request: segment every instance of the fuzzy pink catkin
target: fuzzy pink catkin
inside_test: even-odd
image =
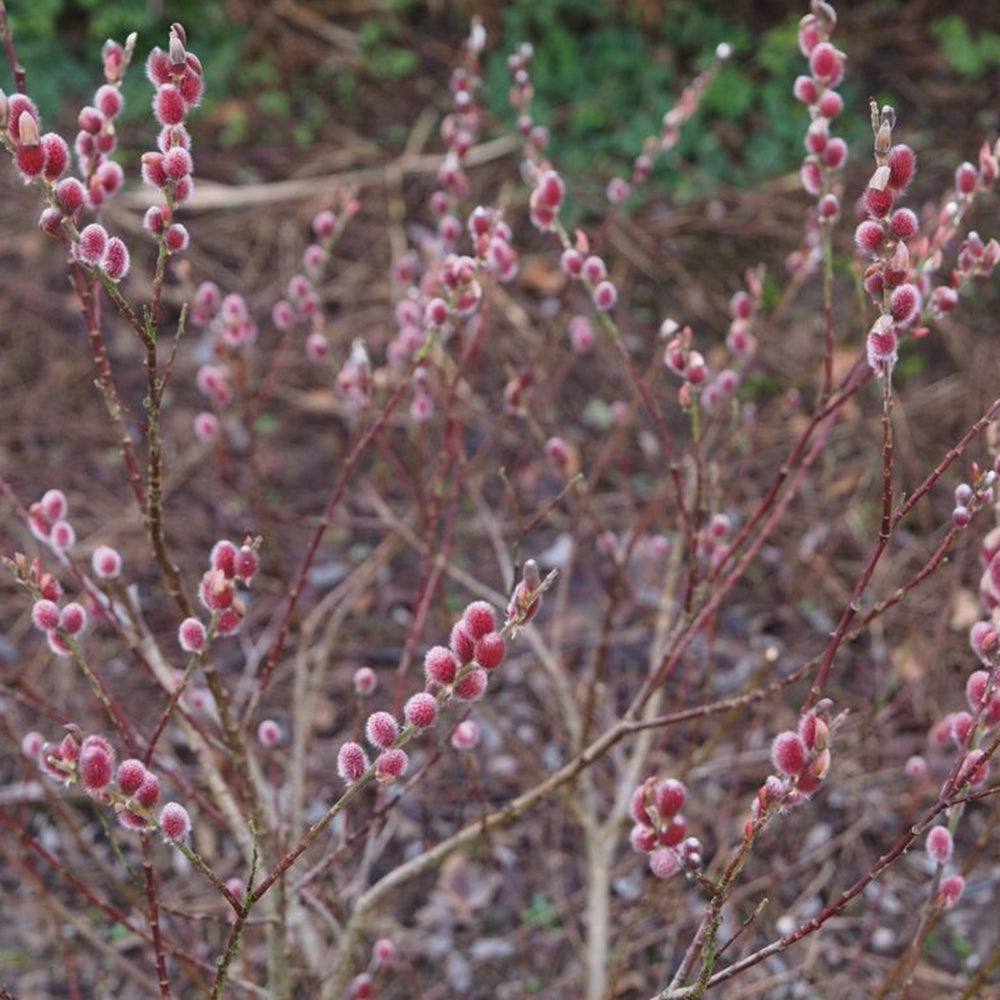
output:
[[[433,725],[436,718],[438,707],[436,698],[428,692],[418,692],[409,698],[404,707],[404,717],[407,722],[417,728],[422,729]]]
[[[159,828],[165,840],[174,842],[184,840],[190,834],[192,824],[187,810],[177,802],[169,802],[164,805],[159,817]]]
[[[929,829],[926,840],[926,848],[929,855],[936,864],[943,865],[949,861],[953,852],[953,842],[951,834],[945,825],[937,825]]]
[[[118,786],[122,793],[126,795],[133,795],[139,788],[148,775],[145,766],[139,759],[130,758],[121,762],[118,767],[116,778]]]
[[[476,722],[470,719],[465,719],[457,725],[452,733],[450,740],[453,747],[458,750],[468,750],[473,748],[479,743],[479,728]]]
[[[121,574],[122,559],[117,550],[107,545],[100,545],[93,551],[91,563],[94,574],[101,579],[108,580],[117,578]]]
[[[366,737],[373,746],[383,749],[391,747],[399,733],[399,724],[393,715],[385,711],[378,711],[372,713],[367,720],[365,728]]]
[[[467,606],[462,615],[462,623],[467,633],[475,640],[490,632],[496,631],[496,624],[495,613],[492,605],[485,601],[474,601]]]
[[[465,701],[475,701],[482,697],[486,690],[488,683],[488,674],[486,670],[480,667],[475,667],[454,683],[453,692],[456,698]]]
[[[667,847],[661,847],[651,852],[649,856],[649,864],[651,872],[658,878],[665,879],[675,874],[680,868],[680,861],[675,851]]]
[[[282,730],[279,724],[275,721],[271,719],[265,719],[260,722],[257,731],[257,735],[258,741],[262,747],[269,749],[275,747],[281,742],[282,736]]]
[[[392,748],[383,751],[375,761],[375,776],[377,781],[381,783],[390,782],[404,775],[408,765],[408,756],[402,749]]]
[[[370,766],[367,755],[362,747],[355,742],[347,742],[340,747],[337,757],[337,772],[341,779],[349,784],[360,779]]]
[[[453,683],[457,674],[458,664],[455,656],[450,649],[440,646],[435,646],[428,650],[424,659],[424,665],[425,677],[429,683],[435,683],[443,686],[447,686]]]
[[[804,743],[797,733],[790,731],[779,734],[773,741],[771,751],[772,762],[777,770],[782,774],[788,777],[797,777],[807,764],[807,753]]]
[[[190,653],[201,652],[205,647],[208,632],[202,622],[195,618],[190,617],[181,622],[178,631],[178,641],[183,651]]]

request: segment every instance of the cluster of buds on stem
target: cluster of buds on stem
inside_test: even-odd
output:
[[[143,832],[159,830],[165,840],[175,842],[185,841],[191,830],[191,821],[187,810],[177,802],[168,802],[155,814],[161,798],[160,778],[138,759],[125,759],[116,766],[116,755],[110,742],[101,735],[84,736],[78,726],[67,724],[65,736],[57,743],[46,742],[38,732],[29,732],[22,738],[22,750],[46,776],[68,787],[79,783],[94,801],[112,806],[121,825],[128,829]]]
[[[85,106],[78,115],[79,130],[75,143],[79,168],[83,179],[64,175],[70,164],[69,145],[55,132],[42,133],[40,116],[36,104],[25,94],[16,94],[9,97],[0,92],[0,140],[12,154],[16,167],[26,183],[34,183],[41,188],[48,204],[40,216],[39,225],[44,232],[60,241],[80,264],[98,270],[117,283],[129,269],[129,255],[123,240],[108,235],[104,227],[95,223],[78,230],[84,208],[96,209],[122,187],[123,169],[109,157],[116,147],[115,119],[122,109],[121,76],[130,59],[134,40],[132,36],[124,48],[110,40],[105,46],[106,83],[95,92],[92,105]]]
[[[338,774],[347,784],[353,784],[370,775],[380,783],[392,782],[405,774],[409,758],[402,748],[416,734],[433,727],[443,706],[453,701],[469,703],[479,700],[486,692],[490,674],[501,666],[507,654],[507,643],[538,611],[543,593],[554,582],[554,573],[542,579],[534,560],[529,560],[512,594],[503,624],[499,624],[496,611],[490,603],[480,600],[471,602],[450,629],[448,645],[433,645],[424,655],[424,688],[408,699],[404,706],[402,722],[389,712],[378,710],[368,715],[365,726],[365,738],[375,755],[374,764],[362,743],[350,740],[340,747],[337,759]],[[453,732],[452,745],[465,750],[476,744],[477,732],[475,726],[460,726]]]
[[[35,537],[47,545],[58,556],[62,557],[72,548],[76,541],[76,532],[68,518],[68,502],[64,491],[55,488],[46,491],[41,499],[31,504],[28,513],[30,530]]]
[[[475,17],[465,44],[463,65],[454,69],[449,85],[452,102],[452,108],[442,121],[440,132],[448,150],[437,174],[438,188],[430,197],[430,206],[438,222],[438,235],[444,240],[454,239],[461,230],[455,212],[458,202],[466,196],[470,187],[465,168],[466,156],[478,138],[482,123],[482,113],[477,99],[482,85],[480,60],[486,40],[485,31],[482,21]]]
[[[245,603],[237,594],[236,585],[249,586],[259,566],[259,539],[253,539],[239,546],[228,540],[221,540],[214,545],[210,555],[210,569],[203,575],[198,592],[199,599],[204,607],[211,612],[212,617],[209,634],[219,636],[233,635],[241,627],[246,611]],[[182,647],[191,652],[199,651],[205,640],[204,634],[200,641],[196,641],[196,631],[190,623],[196,619],[187,619],[182,624],[179,637]]]
[[[801,803],[817,790],[829,771],[831,761],[830,740],[831,732],[835,725],[830,718],[832,703],[829,699],[823,699],[812,709],[803,714],[796,729],[779,733],[772,742],[771,759],[776,772],[769,775],[752,802],[751,815],[744,826],[744,836],[749,837],[776,810],[785,810]]]
[[[897,118],[894,109],[887,105],[880,108],[872,100],[871,111],[876,169],[870,180],[862,201],[866,219],[859,224],[855,232],[855,242],[860,252],[874,260],[864,272],[864,287],[881,313],[868,333],[866,349],[869,365],[880,376],[889,377],[897,359],[899,337],[906,330],[914,329],[915,336],[926,332],[916,327],[922,315],[923,297],[915,275],[909,243],[918,236],[919,226],[916,214],[908,208],[895,208],[897,199],[910,183],[915,171],[916,158],[912,149],[906,144],[892,144],[892,133]]]
[[[354,189],[341,193],[337,210],[323,209],[314,216],[311,227],[314,239],[303,252],[301,271],[290,278],[286,287],[286,295],[273,304],[271,316],[275,327],[283,333],[289,334],[298,329],[307,331],[305,346],[307,357],[314,362],[319,362],[328,357],[330,345],[324,329],[324,315],[319,286],[328,265],[333,248],[339,240],[350,218],[358,212],[361,206]]]
[[[927,244],[924,272],[929,276],[940,267],[944,247],[955,238],[964,219],[978,195],[992,190],[1000,173],[1000,140],[992,147],[984,142],[979,151],[978,166],[968,161],[959,164],[954,173],[954,188],[946,197],[938,214],[937,227]],[[955,265],[947,280],[933,288],[928,295],[928,315],[935,318],[950,311],[957,302],[961,288],[976,277],[985,277],[991,274],[1000,259],[1000,245],[995,238],[984,243],[976,232],[970,231],[959,248]]]
[[[713,63],[687,84],[674,106],[664,113],[659,134],[650,136],[644,140],[641,151],[633,162],[630,181],[620,176],[612,177],[606,188],[606,196],[609,203],[615,206],[623,203],[635,189],[647,181],[658,153],[667,152],[676,146],[683,126],[698,110],[704,92],[733,52],[728,42],[721,42],[716,46]]]
[[[832,176],[842,168],[847,159],[847,144],[842,138],[831,134],[831,124],[843,109],[843,101],[836,89],[843,80],[845,57],[830,41],[837,19],[834,8],[821,0],[813,0],[810,13],[800,21],[798,36],[800,49],[809,61],[809,74],[796,77],[793,90],[795,97],[808,107],[811,120],[804,139],[806,154],[800,170],[800,178],[803,188],[818,200],[818,218],[821,223],[831,224],[839,215],[839,199],[831,189]]]
[[[630,814],[635,823],[630,834],[630,841],[635,850],[648,854],[650,871],[659,878],[667,878],[681,870],[695,871],[701,867],[703,850],[700,840],[696,837],[687,835],[687,823],[681,811],[686,801],[687,792],[683,782],[672,778],[660,780],[650,777],[633,792],[630,802]]]
[[[171,26],[168,50],[154,48],[147,59],[146,73],[154,87],[153,110],[161,129],[157,139],[157,148],[144,153],[141,160],[143,181],[161,193],[162,203],[151,207],[145,214],[144,227],[156,237],[162,253],[171,254],[181,252],[187,248],[189,241],[187,228],[173,220],[174,208],[191,198],[193,192],[191,138],[185,124],[189,111],[200,102],[204,88],[202,68],[198,57],[186,50],[186,35],[182,25],[175,23]]]

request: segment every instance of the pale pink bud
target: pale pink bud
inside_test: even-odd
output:
[[[899,286],[892,293],[890,300],[890,311],[894,321],[901,326],[909,326],[918,318],[921,304],[920,294],[915,285],[907,283]]]
[[[259,557],[254,547],[250,545],[242,545],[233,555],[233,576],[244,584],[249,584],[259,568]]]
[[[25,733],[21,740],[21,750],[24,756],[32,760],[37,760],[45,742],[42,734],[36,731],[30,731]]]
[[[215,543],[210,553],[210,561],[213,568],[222,572],[225,577],[231,579],[236,575],[235,567],[237,551],[235,544],[230,541],[223,539]]]
[[[457,725],[451,735],[450,742],[455,750],[468,750],[473,748],[478,744],[480,735],[478,725],[474,720],[466,719]]]
[[[640,852],[647,853],[653,850],[657,845],[657,839],[655,830],[648,826],[641,824],[636,824],[630,832],[630,842],[633,849]]]
[[[793,86],[793,94],[795,99],[806,105],[811,105],[816,104],[819,99],[819,89],[815,81],[811,76],[801,75],[795,79]]]
[[[662,846],[675,847],[685,838],[687,830],[686,822],[683,816],[679,814],[674,814],[660,830],[658,834],[658,841]]]
[[[583,261],[582,270],[584,277],[593,284],[597,284],[607,277],[607,268],[603,259],[596,255],[590,255]]]
[[[843,56],[828,42],[820,42],[809,52],[809,63],[812,74],[815,78],[829,86],[836,86],[841,80],[843,76]]]
[[[676,779],[666,779],[657,785],[654,792],[654,800],[657,811],[661,819],[665,819],[679,812],[683,806],[686,798],[686,789],[683,783]]]
[[[983,705],[989,683],[989,673],[984,670],[977,670],[970,675],[967,681],[965,689],[966,698],[971,710],[974,711]]]
[[[60,623],[60,609],[54,601],[42,599],[35,602],[32,608],[32,621],[36,628],[42,631],[47,631],[58,628]]]
[[[978,621],[971,627],[969,635],[970,646],[978,658],[985,663],[989,663],[992,656],[997,651],[998,639],[997,632],[990,621]]]
[[[449,686],[454,682],[459,665],[455,656],[450,649],[442,646],[434,646],[425,653],[424,664],[425,677],[427,681],[444,686]]]
[[[631,191],[628,181],[621,177],[613,177],[608,183],[606,189],[606,196],[610,204],[619,205],[623,203],[628,197]]]
[[[870,367],[878,374],[882,374],[893,367],[897,359],[898,336],[889,316],[882,316],[873,326],[869,332],[866,343],[867,359]]]
[[[887,164],[890,171],[888,185],[893,191],[901,191],[908,185],[915,171],[916,159],[914,152],[910,147],[904,144],[898,144],[889,150],[887,156]]]
[[[657,878],[665,879],[675,874],[680,868],[680,860],[675,851],[668,847],[661,847],[649,853],[649,866],[651,871]]]
[[[122,110],[124,102],[121,92],[118,88],[106,83],[98,88],[94,96],[94,105],[109,119],[116,117]]]
[[[926,840],[926,848],[929,855],[936,864],[943,865],[949,861],[953,852],[953,842],[951,834],[945,825],[937,825],[929,829]]]
[[[465,608],[462,617],[462,622],[465,629],[473,639],[477,639],[488,633],[496,630],[496,622],[495,613],[492,605],[485,601],[474,601]]]
[[[119,237],[110,237],[107,242],[100,263],[102,270],[113,282],[118,282],[127,274],[130,264],[130,254],[125,244]]]
[[[484,694],[488,684],[488,672],[480,667],[473,667],[468,673],[456,680],[453,689],[455,697],[464,701],[476,701]]]
[[[893,194],[889,189],[869,186],[866,191],[864,197],[865,207],[870,215],[876,218],[881,218],[887,215],[893,203]]]
[[[64,139],[57,134],[49,132],[42,136],[40,140],[40,146],[44,162],[43,175],[46,180],[54,182],[65,172],[69,159],[69,149]]]
[[[340,747],[337,757],[337,771],[342,780],[349,784],[359,780],[369,767],[368,757],[363,748],[355,742],[347,742]]]
[[[142,761],[133,758],[122,761],[118,766],[116,779],[119,788],[123,794],[131,796],[138,790],[146,779],[147,773],[145,766]]]
[[[332,211],[328,210],[321,210],[314,218],[312,222],[312,229],[317,238],[321,240],[327,239],[335,233],[336,225],[336,217]]]
[[[971,163],[967,161],[959,165],[955,172],[955,184],[956,192],[961,196],[967,196],[972,194],[975,190],[978,178],[978,173],[976,167]]]
[[[843,100],[839,93],[833,90],[827,90],[820,98],[818,104],[818,110],[820,115],[829,120],[836,118],[843,111]]]
[[[916,214],[909,208],[900,208],[893,213],[889,221],[890,232],[897,238],[903,240],[911,239],[918,231],[919,223]]]
[[[461,621],[455,624],[451,630],[449,644],[451,649],[461,666],[471,662],[475,654],[475,641],[464,626]]]
[[[97,223],[93,223],[86,226],[80,233],[75,248],[76,257],[82,263],[89,266],[97,266],[101,260],[108,242],[108,235],[104,227]]]
[[[160,782],[158,777],[151,772],[147,771],[141,783],[133,794],[134,800],[146,809],[153,809],[159,801],[160,793]]]
[[[215,415],[207,411],[203,411],[196,415],[194,423],[194,431],[195,435],[200,441],[205,442],[214,440],[218,437],[220,430],[218,419]]]
[[[377,687],[377,676],[372,668],[365,666],[359,668],[354,672],[353,679],[353,684],[355,692],[362,697],[367,697],[374,693]]]
[[[873,255],[881,248],[885,232],[880,224],[872,220],[867,220],[860,223],[855,232],[855,243],[859,250]]]
[[[399,734],[399,724],[393,715],[385,711],[376,711],[369,716],[366,723],[365,731],[368,741],[374,746],[384,749],[392,746]]]
[[[70,656],[72,652],[71,648],[61,635],[57,631],[53,630],[46,633],[46,640],[50,650],[57,655],[64,656]]]
[[[59,627],[70,636],[74,636],[80,633],[85,627],[87,623],[87,613],[83,606],[76,602],[70,602],[63,607],[60,614]]]
[[[771,751],[771,759],[776,769],[781,773],[789,777],[797,777],[807,764],[807,752],[803,742],[797,733],[790,731],[779,734],[773,741]]]
[[[583,266],[583,256],[578,249],[570,247],[564,250],[561,256],[561,267],[564,273],[572,277],[578,277],[581,275]]]
[[[966,746],[972,731],[974,719],[970,713],[962,711],[953,713],[949,717],[949,734],[952,740],[959,746]]]
[[[607,312],[614,308],[617,302],[618,294],[616,286],[610,280],[603,280],[597,284],[593,290],[592,297],[595,308],[602,312]]]
[[[924,757],[917,755],[911,755],[904,764],[904,772],[908,778],[915,779],[923,777],[927,772],[927,763]]]
[[[446,301],[440,298],[433,298],[427,303],[424,313],[424,323],[425,327],[441,327],[447,322],[449,314],[449,309]]]
[[[594,330],[589,318],[578,315],[571,318],[568,328],[570,343],[573,350],[578,354],[587,352],[592,348],[595,340]]]
[[[966,756],[959,774],[959,782],[967,782],[971,785],[976,786],[980,785],[987,779],[989,770],[989,760],[985,760],[985,752],[977,749],[969,752]]]
[[[60,553],[66,552],[75,545],[76,538],[75,531],[70,523],[64,520],[58,520],[52,526],[49,536],[49,541],[53,549]]]
[[[408,764],[408,756],[401,748],[385,749],[377,758],[375,762],[375,777],[378,782],[383,783],[391,782],[405,774]]]
[[[177,87],[170,83],[164,83],[156,92],[153,102],[154,114],[161,125],[178,125],[183,122],[186,114],[186,107],[184,99]]]
[[[830,138],[822,154],[824,162],[829,169],[834,170],[839,170],[846,162],[848,150],[847,143],[843,138],[838,136]]]
[[[188,248],[190,241],[190,234],[186,227],[180,224],[174,223],[167,227],[163,233],[164,244],[170,253],[180,253],[184,251]]]
[[[433,724],[436,718],[438,707],[437,700],[428,692],[418,692],[409,698],[404,707],[404,717],[408,723],[419,729],[427,728]]]
[[[369,1000],[373,995],[372,976],[367,973],[360,973],[349,983],[343,1000]]]
[[[395,944],[388,938],[383,937],[376,940],[373,946],[373,951],[372,955],[373,959],[377,964],[384,965],[392,961],[396,952]]]
[[[183,651],[190,653],[199,653],[205,648],[207,633],[205,626],[196,618],[190,617],[181,622],[178,631],[178,641]]]
[[[118,551],[110,546],[103,545],[97,547],[93,552],[91,561],[94,574],[102,579],[114,579],[120,575],[122,564],[122,559]]]
[[[280,725],[275,721],[271,719],[265,719],[260,722],[257,731],[257,739],[261,746],[268,749],[275,747],[281,742],[283,734]]]
[[[62,180],[56,185],[54,193],[61,210],[67,215],[71,215],[83,206],[86,199],[86,190],[81,182],[77,178],[69,177]]]
[[[565,186],[559,174],[552,170],[542,171],[538,179],[534,193],[540,206],[549,209],[558,209],[562,203],[565,195]]]
[[[159,821],[159,828],[165,840],[173,842],[185,840],[191,831],[191,822],[190,817],[186,809],[177,802],[168,802],[160,812]]]
[[[93,793],[102,791],[111,783],[114,772],[114,752],[110,744],[103,737],[91,735],[85,738],[80,749],[78,768],[81,781],[89,792]]]
[[[505,646],[503,636],[496,632],[491,632],[475,640],[474,651],[474,657],[477,663],[486,670],[492,670],[499,666],[505,656]]]
[[[937,902],[945,908],[949,908],[955,905],[963,894],[965,887],[965,881],[962,876],[955,874],[941,878],[938,889]]]

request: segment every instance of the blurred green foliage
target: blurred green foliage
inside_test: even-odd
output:
[[[1000,34],[977,28],[974,35],[965,20],[955,13],[934,20],[930,25],[930,30],[950,68],[958,75],[969,81],[977,80],[1000,66]]]
[[[688,1],[664,4],[658,24],[639,23],[639,7],[600,0],[513,0],[501,12],[504,50],[492,54],[487,67],[487,86],[491,107],[509,121],[514,117],[504,109],[508,84],[505,56],[522,40],[531,42],[535,50],[532,73],[536,94],[533,115],[552,129],[552,155],[567,171],[591,178],[599,188],[614,174],[628,175],[646,136],[659,135],[661,118],[675,103],[687,82],[712,61],[717,44],[727,42],[733,53],[703,96],[700,109],[684,128],[678,145],[656,168],[679,198],[705,194],[718,184],[749,185],[797,168],[801,160],[805,110],[791,96],[792,81],[805,67],[796,42],[797,16],[755,38],[740,7],[723,8]]]
[[[716,46],[725,40],[733,54],[704,94],[699,112],[683,128],[678,146],[656,163],[655,178],[679,200],[709,195],[721,185],[751,186],[799,167],[806,112],[791,96],[792,80],[806,68],[796,43],[797,12],[777,22],[748,5],[703,4],[698,0],[643,4],[614,0],[506,0],[493,15],[500,28],[488,41],[485,100],[494,115],[511,127],[506,57],[523,40],[534,44],[535,119],[551,129],[553,154],[585,200],[597,205],[609,177],[627,174],[646,137],[658,135],[663,114],[674,105],[685,85],[712,61]],[[165,45],[170,21],[181,20],[206,69],[206,110],[226,102],[217,138],[226,147],[251,141],[307,146],[316,141],[332,117],[357,127],[367,122],[365,100],[383,100],[406,81],[422,83],[420,74],[441,70],[442,52],[455,51],[469,25],[457,8],[430,9],[425,0],[380,0],[344,22],[357,40],[357,49],[334,68],[314,62],[289,74],[272,47],[258,45],[252,57],[246,44],[251,28],[234,23],[232,10],[221,0],[171,0],[170,4],[133,0],[8,0],[8,14],[31,94],[55,125],[68,125],[101,81],[99,50],[104,40],[138,32],[137,58],[141,60],[152,45]],[[972,30],[958,14],[948,14],[927,26],[951,70],[968,80],[981,77],[1000,66],[1000,34]],[[126,119],[146,115],[151,94],[139,66],[126,78]],[[865,115],[852,114],[836,126],[855,149],[871,145]],[[850,75],[841,91],[849,107],[864,107],[867,98]],[[389,115],[380,115],[381,128],[388,129]]]

